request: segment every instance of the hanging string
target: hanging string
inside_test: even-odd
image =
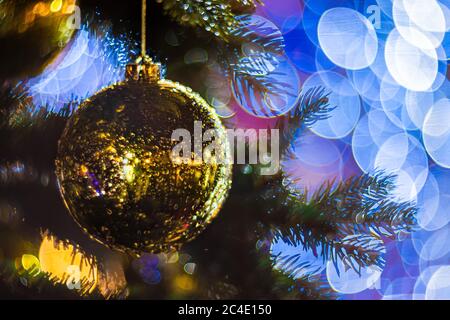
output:
[[[147,8],[147,0],[142,0],[142,9],[141,28],[141,54],[144,58],[146,55],[146,28]]]
[[[147,0],[142,0],[141,33],[141,52],[140,56],[136,59],[134,63],[127,65],[126,72],[126,78],[130,80],[134,80],[157,81],[161,79],[161,64],[153,62],[151,58],[147,56],[147,52],[146,43],[147,39],[146,35],[147,7]]]

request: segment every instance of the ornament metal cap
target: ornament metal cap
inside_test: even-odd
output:
[[[156,63],[148,56],[141,56],[133,63],[128,64],[126,68],[126,79],[128,80],[139,81],[156,82],[161,79],[161,63]]]

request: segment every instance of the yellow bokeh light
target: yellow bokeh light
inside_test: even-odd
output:
[[[189,276],[185,275],[180,275],[175,278],[175,283],[176,289],[186,292],[190,292],[194,290],[195,288],[195,283],[193,279]]]
[[[63,13],[66,14],[70,14],[74,13],[74,12],[76,8],[76,0],[67,0],[64,5],[63,8]]]
[[[64,14],[71,14],[75,12],[76,10],[76,6],[74,5],[68,5],[63,11]]]
[[[38,4],[37,2],[33,8],[33,13],[36,14],[41,14],[39,13],[43,10],[43,6],[44,6],[46,5],[42,2],[38,2]]]
[[[58,12],[62,9],[63,1],[61,0],[53,0],[50,6],[51,13],[52,12]]]
[[[49,5],[41,1],[35,5],[33,9],[33,13],[34,13],[41,16],[46,16],[48,15],[50,11],[48,6]]]
[[[31,11],[26,13],[25,18],[24,24],[27,25],[32,24],[34,22],[35,18],[35,14]]]
[[[41,271],[40,263],[39,259],[35,256],[30,254],[23,254],[21,260],[21,264],[24,270],[26,270],[31,276],[36,277]]]
[[[89,258],[77,248],[72,245],[65,242],[56,240],[53,236],[45,236],[41,244],[39,252],[39,258],[42,272],[49,274],[51,280],[68,286],[69,289],[74,289],[79,290],[83,294],[92,293],[96,288],[98,281],[98,271],[96,262],[93,258]]]
[[[124,166],[123,167],[123,173],[124,177],[128,183],[132,183],[133,182],[135,178],[135,174],[134,167],[130,165],[126,165]]]
[[[179,253],[177,252],[174,252],[166,254],[166,262],[169,264],[173,264],[178,262],[179,260]]]

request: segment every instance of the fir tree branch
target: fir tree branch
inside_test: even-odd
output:
[[[334,183],[327,183],[314,194],[309,201],[306,193],[298,193],[289,183],[283,188],[281,180],[271,185],[263,195],[264,202],[263,207],[273,207],[271,211],[261,216],[261,221],[273,234],[276,239],[280,239],[294,246],[300,246],[305,250],[320,251],[323,261],[332,260],[335,264],[339,258],[347,266],[359,272],[361,268],[373,265],[381,267],[385,264],[383,253],[383,242],[380,237],[388,237],[395,238],[399,232],[409,232],[414,228],[416,211],[414,203],[406,202],[396,202],[389,197],[393,187],[393,178],[378,174],[374,176],[365,175],[342,182],[333,187]],[[293,261],[295,257],[285,256],[281,262],[287,263]]]
[[[4,128],[10,125],[11,119],[15,113],[26,108],[30,103],[30,99],[27,94],[26,89],[21,85],[13,86],[9,84],[5,83],[0,89],[0,128]]]
[[[276,75],[276,69],[279,64],[279,59],[284,55],[284,39],[276,28],[274,29],[262,22],[253,22],[251,15],[244,15],[237,18],[237,23],[226,40],[227,41],[219,41],[217,46],[220,65],[226,75],[230,75],[235,83],[239,83],[247,92],[251,92],[264,96],[268,94],[289,94],[290,84],[274,80],[272,75]],[[245,54],[243,52],[243,47],[247,48]]]
[[[276,267],[272,257],[270,255],[270,248],[266,246],[260,249],[260,260],[259,271],[263,274],[267,274],[267,278],[271,283],[271,290],[273,295],[278,299],[305,300],[327,300],[335,297],[334,291],[328,286],[326,280],[317,275],[313,275],[295,276],[295,274],[287,274]]]
[[[339,226],[340,231],[348,234],[357,233],[373,233],[379,236],[394,238],[401,231],[410,232],[416,223],[415,219],[416,213],[415,203],[406,201],[406,202],[395,201],[390,194],[395,187],[395,176],[391,175],[385,175],[382,171],[371,175],[367,174],[351,178],[338,184],[336,187],[334,182],[325,183],[319,190],[315,192],[310,203],[319,214],[328,217],[334,217],[335,224]],[[308,198],[307,194],[297,194],[299,201],[306,202]],[[291,185],[287,188],[293,190],[296,188]],[[294,199],[291,201],[298,201]]]
[[[220,65],[226,76],[230,76],[235,81],[241,82],[247,89],[264,95],[268,93],[278,93],[282,94],[287,92],[286,88],[290,84],[277,83],[267,77],[278,63],[277,57],[284,54],[284,39],[278,29],[272,28],[263,22],[252,23],[252,16],[248,14],[254,10],[257,4],[262,5],[263,1],[255,0],[235,0],[226,2],[221,0],[189,0],[185,1],[173,0],[161,0],[164,10],[170,17],[181,25],[198,28],[214,34],[216,38]],[[251,47],[251,52],[242,53],[243,46]]]
[[[270,68],[278,65],[279,56],[284,55],[284,39],[278,30],[269,26],[263,21],[253,21],[252,15],[244,15],[236,18],[238,22],[227,39],[220,48],[223,57],[226,62],[227,66],[231,66],[233,71],[238,75],[249,75],[263,77],[271,73]],[[242,56],[243,45],[247,45],[246,55]]]
[[[334,241],[334,249],[331,245],[330,248],[333,252],[331,260],[335,265],[338,272],[340,271],[337,266],[338,259],[341,260],[346,268],[350,268],[360,273],[361,269],[370,266],[374,266],[378,267],[382,270],[386,263],[384,255],[385,253],[385,249],[383,240],[372,235],[368,234],[352,234],[354,235],[349,235],[339,241]]]
[[[331,288],[327,284],[326,280],[322,279],[318,276],[310,277],[308,278],[304,277],[295,279],[286,275],[279,271],[273,271],[275,279],[273,291],[278,295],[280,299],[299,300],[328,300],[334,298],[335,294]]]
[[[301,94],[300,100],[292,112],[281,118],[278,123],[278,127],[281,131],[280,152],[281,154],[285,154],[289,150],[289,146],[293,143],[297,134],[306,126],[312,125],[318,121],[327,119],[329,117],[329,113],[334,110],[337,106],[330,106],[328,97],[330,93],[321,87],[310,88],[306,93]]]
[[[82,295],[76,290],[69,290],[67,285],[53,280],[49,274],[45,273],[41,273],[37,275],[31,274],[30,272],[23,270],[19,273],[15,270],[13,261],[4,261],[0,263],[0,274],[1,284],[6,287],[16,295],[14,296],[23,296],[23,298],[30,297],[42,299],[66,299],[75,300],[80,298],[94,300],[105,300],[105,297],[102,296],[98,289],[95,290],[88,295]]]
[[[238,23],[234,15],[238,10],[242,12],[253,10],[259,1],[247,0],[233,0],[229,2],[220,0],[186,0],[182,1],[176,0],[159,0],[158,2],[162,3],[163,9],[172,19],[185,26],[194,27],[198,27],[214,34],[215,36],[227,39]]]

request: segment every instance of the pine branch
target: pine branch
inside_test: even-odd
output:
[[[360,273],[361,269],[370,266],[374,266],[378,267],[382,270],[386,263],[384,255],[386,252],[383,240],[372,235],[362,234],[352,234],[354,235],[349,235],[339,241],[334,243],[334,255],[332,255],[331,260],[335,265],[339,274],[339,270],[337,266],[338,259],[343,262],[344,266],[352,269],[359,273]]]
[[[279,64],[279,56],[284,55],[284,39],[278,29],[273,28],[265,23],[264,21],[256,22],[251,15],[243,15],[236,18],[237,24],[225,42],[220,48],[222,55],[228,66],[231,66],[233,71],[239,76],[250,75],[248,76],[264,77],[271,73],[271,69]],[[243,44],[247,47],[245,56],[242,56]]]
[[[314,259],[303,260],[302,253],[291,254],[284,254],[281,252],[276,255],[271,254],[271,260],[272,258],[274,268],[283,270],[283,273],[292,278],[295,279],[302,276],[305,273],[313,274],[320,271],[319,268],[314,265],[315,262]],[[318,257],[316,252],[315,258],[322,259]]]
[[[365,174],[358,177],[354,177],[340,183],[336,187],[334,182],[325,183],[312,197],[313,201],[311,203],[320,214],[327,217],[334,217],[334,221],[339,227],[341,232],[349,234],[356,233],[373,233],[379,236],[395,238],[400,231],[410,232],[416,223],[415,218],[417,209],[414,202],[397,202],[392,198],[391,193],[395,186],[395,176],[391,175],[385,175],[382,171],[371,175]],[[307,193],[302,195],[297,195],[302,202],[308,199]],[[290,185],[291,190],[296,188]]]
[[[272,293],[279,299],[302,300],[327,300],[334,297],[334,291],[327,285],[327,281],[323,279],[319,276],[307,275],[297,278],[291,274],[287,274],[276,268],[268,252],[268,248],[264,248],[267,250],[263,250],[263,254],[260,259],[260,268],[266,268],[264,273],[270,275],[270,280],[272,283]]]
[[[163,9],[172,19],[185,26],[201,28],[214,34],[215,36],[227,39],[233,29],[238,23],[235,17],[235,10],[238,9],[245,11],[254,9],[256,2],[251,0],[234,0],[229,2],[218,0],[186,0],[182,1],[176,0],[158,0],[162,3]]]
[[[49,279],[47,275],[42,273],[37,276],[31,274],[27,272],[22,272],[20,274],[15,270],[13,262],[3,260],[5,261],[0,262],[0,288],[4,287],[8,292],[13,293],[14,297],[25,299],[30,297],[42,299],[61,299],[61,298],[74,300],[80,298],[80,296],[75,290],[68,290],[66,286],[62,284],[55,283]],[[100,298],[100,296],[93,297],[93,299]]]
[[[278,127],[281,132],[280,150],[281,154],[285,154],[294,140],[296,135],[306,126],[310,126],[318,121],[327,119],[329,117],[329,113],[334,110],[337,106],[329,106],[329,93],[322,87],[310,88],[306,93],[302,94],[298,103],[291,113],[288,114],[281,118],[278,123]]]
[[[10,228],[0,223],[0,235],[3,241],[0,246],[8,254],[0,260],[0,292],[3,287],[10,292],[14,292],[15,297],[47,299],[94,299],[99,300],[120,299],[126,297],[126,283],[117,280],[114,272],[110,272],[108,264],[101,263],[95,256],[84,251],[81,247],[69,240],[59,240],[47,231],[41,234],[40,238],[53,242],[55,252],[59,252],[61,265],[50,266],[50,271],[43,270],[40,264],[44,262],[37,260],[37,264],[29,265],[24,265],[17,259],[15,255],[27,252],[38,256],[39,247],[29,247],[31,242],[26,239]],[[82,276],[78,287],[70,288],[67,284],[71,279],[69,273],[61,274],[64,264],[69,264],[64,258],[71,258],[71,263],[79,268]],[[12,251],[8,248],[14,245],[20,245],[27,243],[26,249]],[[86,267],[90,274],[86,274]]]
[[[350,268],[359,273],[362,268],[369,266],[376,266],[382,269],[386,263],[384,255],[385,251],[384,243],[381,239],[371,235],[357,234],[346,236],[342,239],[324,244],[319,242],[312,245],[303,238],[298,238],[298,234],[291,229],[289,238],[279,232],[276,233],[274,239],[278,241],[282,241],[294,247],[301,247],[303,252],[308,251],[314,251],[316,259],[309,259],[306,261],[302,259],[302,253],[292,254],[281,254],[271,256],[274,267],[280,269],[288,276],[294,279],[301,275],[306,276],[313,275],[320,271],[319,266],[326,264],[328,259],[333,262],[339,272],[337,265],[337,261],[342,261],[346,268]],[[315,264],[319,262],[318,266]]]
[[[218,49],[220,66],[226,75],[230,75],[233,79],[234,83],[238,83],[248,92],[258,93],[262,96],[269,94],[290,94],[289,89],[291,85],[288,83],[283,83],[279,81],[275,81],[272,75],[276,75],[276,69],[279,64],[279,59],[284,55],[284,39],[278,30],[266,25],[264,22],[253,22],[251,15],[244,15],[237,18],[237,23],[231,33],[225,41],[218,42]],[[243,47],[247,48],[245,53],[243,53]]]
[[[297,277],[291,274],[287,274],[275,266],[273,259],[270,255],[270,246],[266,246],[260,248],[259,268],[258,272],[268,275],[265,277],[271,284],[271,290],[276,299],[315,300],[326,300],[334,298],[334,291],[327,285],[327,281],[319,276],[313,275],[305,275]]]
[[[30,297],[42,299],[69,299],[74,300],[78,299],[103,300],[105,299],[97,289],[88,295],[82,295],[76,290],[69,290],[65,284],[54,281],[49,274],[41,273],[37,276],[26,271],[23,271],[19,273],[14,269],[13,264],[6,261],[0,263],[0,278],[4,286],[8,287],[10,291],[14,292],[15,296],[21,296],[26,299]]]
[[[8,225],[0,222],[0,251],[4,254],[0,260],[0,292],[3,288],[13,297],[18,298],[49,299],[80,299],[80,293],[74,290],[69,290],[65,284],[54,281],[48,273],[44,272],[39,265],[25,266],[22,264],[21,259],[16,259],[23,254],[34,254],[38,257],[39,247],[35,245],[35,240],[40,237],[31,230],[27,230],[26,236]],[[94,292],[88,298],[101,298],[100,292]]]
[[[221,0],[189,0],[185,1],[173,0],[161,0],[164,10],[170,17],[181,25],[203,29],[214,34],[216,38],[220,65],[226,76],[231,76],[235,82],[239,81],[249,90],[259,93],[263,96],[269,93],[276,93],[283,94],[288,93],[287,88],[289,84],[276,82],[271,78],[267,77],[278,64],[278,57],[284,54],[284,39],[278,29],[268,26],[263,22],[253,23],[250,13],[255,9],[257,4],[262,5],[262,1],[256,0],[235,0],[226,2]],[[245,46],[249,48],[245,54],[241,53]]]
[[[268,77],[264,76],[258,76],[240,71],[239,73],[233,71],[233,83],[238,85],[243,88],[244,93],[236,93],[239,94],[260,97],[265,97],[272,94],[275,94],[279,96],[294,96],[291,89],[292,85],[290,83],[278,81]]]
[[[29,106],[31,98],[29,98],[25,88],[21,85],[12,86],[12,85],[5,83],[0,89],[0,128],[7,127],[10,123],[15,112],[19,112],[25,109]]]
[[[327,183],[314,194],[309,201],[306,193],[299,193],[289,183],[283,188],[281,179],[269,187],[263,195],[263,207],[273,207],[269,213],[261,216],[262,223],[272,232],[274,237],[294,246],[300,246],[305,250],[320,251],[323,261],[332,260],[335,264],[339,258],[347,266],[359,272],[361,268],[373,265],[381,267],[385,264],[383,253],[383,242],[380,237],[394,238],[401,232],[408,232],[414,229],[416,210],[413,203],[405,202],[398,203],[390,199],[390,193],[393,187],[393,178],[378,174],[374,176],[365,175],[348,180],[333,187],[334,183]],[[282,260],[286,263],[294,261],[295,257],[284,256]]]
[[[244,13],[253,12],[257,5],[264,5],[263,0],[229,0],[228,2],[233,10],[237,12]]]
[[[298,300],[328,300],[334,298],[335,294],[332,289],[328,286],[326,281],[317,276],[308,278],[299,278],[294,280],[292,277],[287,276],[280,272],[275,271],[277,279],[275,283],[274,291],[283,299]]]

